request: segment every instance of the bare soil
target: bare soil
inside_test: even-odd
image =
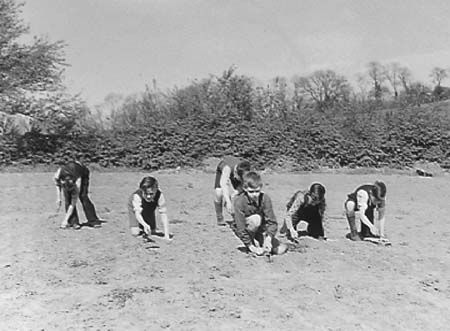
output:
[[[0,251],[0,330],[331,330],[450,330],[450,186],[448,177],[425,178],[400,175],[292,174],[264,174],[264,191],[272,197],[278,221],[282,221],[285,203],[295,190],[308,187],[312,181],[320,181],[327,187],[328,217],[326,228],[327,242],[304,238],[284,256],[275,256],[271,263],[264,257],[256,258],[242,252],[240,242],[229,229],[216,227],[212,201],[214,174],[195,171],[155,173],[168,200],[173,242],[167,242],[155,236],[152,242],[129,235],[126,205],[127,199],[145,173],[133,172],[103,173],[93,172],[91,180],[91,197],[105,223],[97,229],[84,227],[80,230],[62,230],[58,228],[63,215],[54,211],[56,193],[49,173],[0,173]],[[360,184],[372,182],[376,179],[384,180],[388,187],[387,234],[393,244],[389,248],[366,242],[352,242],[344,238],[348,228],[343,213],[343,203],[347,194]]]

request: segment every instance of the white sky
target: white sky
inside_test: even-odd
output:
[[[450,0],[148,0],[27,0],[23,10],[23,18],[30,26],[32,35],[46,35],[51,41],[64,40],[68,45],[65,50],[67,61],[71,66],[67,69],[65,83],[73,93],[79,92],[91,104],[100,103],[109,92],[129,94],[143,90],[154,78],[161,89],[188,85],[193,79],[206,77],[210,74],[219,74],[232,65],[236,65],[239,73],[264,81],[279,75],[289,78],[295,75],[304,75],[318,69],[332,69],[352,80],[355,74],[363,71],[367,63],[374,60],[384,63],[397,61],[411,69],[415,78],[429,83],[428,74],[434,66],[450,68]]]

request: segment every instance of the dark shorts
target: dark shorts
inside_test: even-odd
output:
[[[217,170],[215,179],[214,186],[215,189],[220,188],[221,188],[220,182],[222,173],[220,170]],[[242,192],[242,184],[240,183],[233,183],[233,180],[232,182],[232,186],[236,191],[241,192]]]

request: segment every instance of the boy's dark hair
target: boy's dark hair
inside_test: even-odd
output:
[[[238,163],[236,167],[236,172],[239,177],[242,178],[242,177],[245,172],[249,172],[251,170],[251,166],[249,161],[243,161],[239,163]]]
[[[158,182],[155,178],[151,176],[147,176],[142,179],[139,185],[139,188],[143,191],[145,191],[150,188],[158,190]]]
[[[262,187],[262,181],[261,177],[257,172],[251,171],[247,173],[246,173],[243,178],[243,187],[246,188],[255,188]]]
[[[385,199],[387,191],[387,188],[385,184],[381,181],[376,181],[372,190],[372,193],[376,199],[380,200]]]

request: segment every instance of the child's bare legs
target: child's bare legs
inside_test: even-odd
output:
[[[281,255],[287,252],[288,248],[289,247],[285,244],[281,243],[278,242],[278,244],[279,245],[273,246],[272,251],[271,253],[275,255]]]
[[[217,225],[224,225],[226,224],[224,220],[223,213],[223,192],[221,188],[215,188],[215,194],[214,203],[216,215],[217,223]]]
[[[261,255],[263,254],[263,250],[259,241],[257,237],[258,233],[257,233],[259,228],[261,224],[261,219],[260,215],[254,214],[256,215],[251,215],[246,218],[246,229],[249,234],[251,238],[251,245],[248,247],[250,251],[257,254],[257,255]]]
[[[357,233],[359,234],[361,233],[362,225],[360,217],[360,213],[359,211],[355,211],[355,220]]]
[[[67,222],[62,222],[60,226],[62,228],[67,228],[72,226],[76,229],[80,229],[79,219],[77,210],[76,205],[75,205],[71,215],[70,216]],[[72,193],[66,190],[64,190],[65,209],[66,213],[70,205],[72,197]]]
[[[260,215],[252,215],[246,218],[247,224],[247,230],[250,234],[252,238],[252,241],[255,247],[259,248],[263,248],[264,242],[265,234],[259,230],[262,222]],[[287,250],[287,245],[280,243],[278,239],[272,237],[272,250],[267,253],[278,255],[285,253]]]
[[[238,191],[237,191],[232,188],[230,188],[231,196],[230,198],[231,202],[231,214],[230,212],[232,220],[234,220],[234,202],[238,194]]]
[[[169,240],[171,240],[169,230],[169,224],[168,217],[166,213],[160,213],[160,218],[163,225],[164,233],[164,239]]]
[[[288,251],[288,246],[282,243],[276,238],[272,237],[271,244],[272,244],[272,248],[270,252],[265,252],[275,255],[279,255],[283,254]],[[264,240],[265,234],[260,232],[259,232],[255,234],[254,242],[256,247],[262,247],[264,244]]]
[[[128,211],[129,221],[129,226],[130,232],[132,236],[139,236],[144,230],[143,226],[141,225],[137,219],[135,214],[134,211],[129,209]]]
[[[361,239],[359,235],[357,230],[356,217],[355,210],[356,206],[355,202],[351,200],[347,200],[345,204],[345,209],[346,215],[350,229],[350,234],[347,235],[347,238],[354,241],[360,241]]]

